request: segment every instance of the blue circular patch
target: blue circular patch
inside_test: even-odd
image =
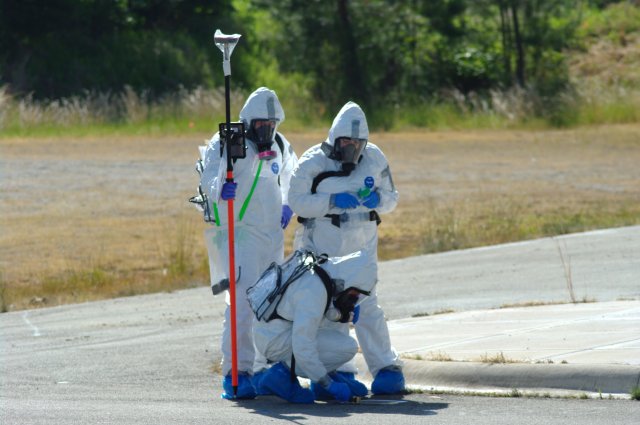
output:
[[[371,176],[367,176],[364,181],[365,186],[370,189],[373,188],[374,184],[374,178]]]
[[[274,174],[278,174],[279,170],[279,166],[277,162],[275,162],[271,165],[271,169]]]

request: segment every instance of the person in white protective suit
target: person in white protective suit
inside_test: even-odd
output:
[[[311,379],[312,385],[320,387],[328,394],[327,398],[348,401],[355,396],[367,395],[367,387],[354,380],[345,379],[334,371],[340,366],[354,357],[358,348],[357,342],[348,333],[348,321],[353,320],[354,308],[374,290],[377,268],[375,259],[363,252],[356,252],[346,256],[332,257],[308,270],[288,285],[271,318],[262,317],[254,323],[254,338],[257,349],[270,361],[277,363],[266,372],[260,384],[262,389],[294,403],[312,403],[316,397],[313,390],[301,388],[296,376]]]
[[[234,183],[226,182],[226,152],[222,152],[218,133],[209,141],[204,156],[204,169],[201,176],[201,186],[211,203],[210,208],[216,218],[204,234],[209,254],[211,282],[212,286],[228,278],[229,267],[228,246],[228,222],[226,200],[235,199],[235,249],[236,281],[236,317],[238,368],[239,373],[237,398],[255,398],[256,392],[253,384],[254,360],[256,361],[256,370],[260,370],[259,358],[254,359],[255,354],[252,331],[252,314],[246,299],[246,289],[258,279],[262,271],[274,261],[282,261],[284,254],[284,230],[287,226],[293,214],[288,205],[287,198],[290,176],[297,163],[297,157],[286,138],[276,130],[286,117],[275,92],[262,86],[249,96],[240,113],[240,119],[245,125],[247,142],[246,157],[235,160],[233,165]],[[231,366],[230,302],[228,291],[225,296],[227,305],[223,327],[222,348],[223,398],[234,398],[230,374]]]
[[[324,143],[309,148],[301,157],[290,181],[289,203],[302,225],[297,229],[294,249],[306,249],[331,256],[338,256],[359,250],[367,250],[376,259],[377,253],[379,215],[391,212],[397,206],[398,196],[386,157],[378,147],[368,141],[369,133],[365,114],[355,102],[349,102],[344,105],[335,118]],[[374,379],[370,390],[375,394],[392,394],[404,391],[405,384],[401,361],[396,351],[391,345],[389,333],[382,309],[378,305],[377,295],[373,292],[359,307],[359,319],[355,325],[356,335],[368,367]],[[353,379],[357,370],[354,360],[339,370],[346,378]],[[316,388],[320,394],[323,388]]]

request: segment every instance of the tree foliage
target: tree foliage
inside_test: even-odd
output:
[[[234,55],[234,83],[249,89],[266,80],[299,81],[298,75],[310,82],[311,96],[332,111],[350,98],[367,106],[410,104],[436,99],[444,92],[454,89],[464,93],[477,93],[498,88],[505,89],[517,85],[533,89],[543,96],[551,96],[563,90],[568,82],[563,51],[574,42],[583,11],[606,9],[612,2],[607,0],[278,0],[116,0],[0,0],[0,84],[8,84],[14,93],[32,94],[37,98],[68,96],[85,90],[118,91],[128,86],[157,95],[183,87],[221,85],[220,55],[210,39],[214,30],[220,27],[225,33],[241,32],[242,53]]]
[[[211,72],[215,52],[211,39],[215,25],[226,25],[233,11],[230,0],[206,1],[202,0],[48,0],[44,2],[35,0],[0,0],[0,49],[2,53],[0,69],[2,80],[9,83],[15,92],[24,94],[32,92],[36,98],[65,96],[87,90],[121,90],[126,84],[138,90],[150,90],[153,95],[173,90],[180,86],[208,85],[214,83],[215,74]]]

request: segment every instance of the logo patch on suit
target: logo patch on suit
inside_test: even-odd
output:
[[[371,176],[367,176],[364,181],[365,187],[369,188],[370,189],[374,187],[374,178]]]
[[[271,166],[271,169],[274,174],[278,174],[279,170],[279,166],[277,162],[273,162]]]

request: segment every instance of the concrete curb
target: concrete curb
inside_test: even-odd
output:
[[[614,394],[629,394],[633,388],[640,385],[640,366],[622,365],[539,364],[491,364],[471,362],[439,362],[403,359],[406,384],[427,387],[453,387],[469,389],[533,389],[545,391],[565,390]],[[363,357],[359,353],[356,357],[357,368],[361,371],[367,370]],[[368,371],[363,377],[371,379]]]

